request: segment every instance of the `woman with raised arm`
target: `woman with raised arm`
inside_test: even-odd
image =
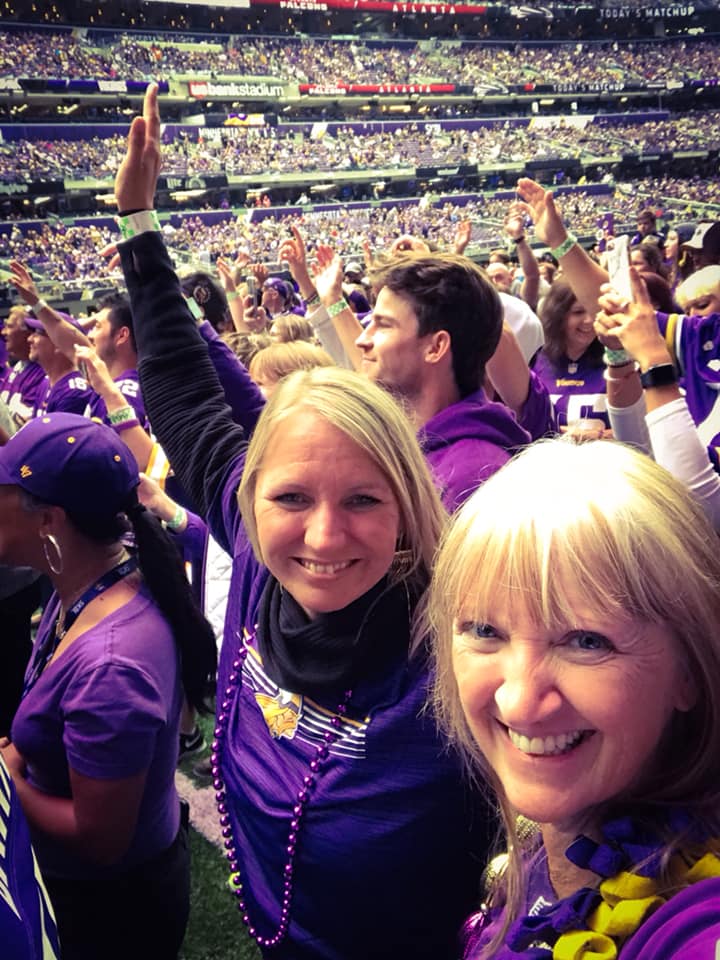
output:
[[[218,674],[217,721],[212,757],[215,790],[235,896],[242,921],[267,957],[294,960],[389,960],[405,954],[425,960],[454,959],[461,914],[476,894],[487,842],[488,810],[463,780],[458,760],[440,739],[433,719],[423,711],[430,678],[425,640],[415,628],[444,514],[408,418],[386,392],[354,373],[330,367],[295,373],[278,384],[250,439],[231,418],[206,350],[183,298],[151,211],[159,162],[159,118],[155,86],[146,95],[144,118],[136,118],[115,187],[123,229],[135,235],[119,246],[139,337],[141,377],[154,429],[178,477],[217,539],[233,557],[233,572]]]

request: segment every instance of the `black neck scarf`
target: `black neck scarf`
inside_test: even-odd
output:
[[[257,634],[258,648],[268,675],[283,689],[320,699],[338,695],[362,681],[382,676],[401,659],[407,659],[410,643],[410,618],[415,602],[404,584],[391,585],[385,577],[366,593],[341,610],[319,615],[311,621],[294,599],[272,576],[265,587],[260,603]]]

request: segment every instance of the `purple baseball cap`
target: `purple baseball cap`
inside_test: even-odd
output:
[[[45,332],[45,326],[41,321],[32,315],[25,316],[25,326],[33,331]],[[56,311],[59,315],[77,329],[84,333],[83,328],[78,320],[66,313],[60,311]]]
[[[29,420],[0,450],[0,484],[17,486],[46,503],[62,507],[69,513],[81,516],[106,516],[120,512],[128,505],[132,492],[139,483],[138,468],[134,456],[112,429],[103,424],[75,414],[57,412]]]

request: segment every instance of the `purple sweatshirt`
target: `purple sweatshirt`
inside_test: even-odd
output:
[[[482,482],[495,472],[519,449],[531,441],[531,435],[519,425],[513,413],[503,404],[487,400],[483,391],[479,391],[443,409],[428,421],[419,432],[418,437],[446,508],[451,512],[458,508]]]

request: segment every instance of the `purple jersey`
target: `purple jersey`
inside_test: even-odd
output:
[[[659,327],[665,338],[676,366],[679,370],[687,404],[703,444],[715,450],[720,444],[720,313],[704,317],[657,313],[657,318]]]
[[[558,427],[563,427],[576,420],[586,418],[601,419],[609,429],[610,425],[607,409],[604,373],[604,366],[592,366],[584,356],[574,362],[563,356],[556,364],[549,359],[542,349],[536,356],[533,362],[533,370],[548,390],[555,411]]]
[[[146,432],[150,433],[150,427],[142,398],[137,370],[127,370],[113,381],[127,399],[129,405],[133,407],[140,425]],[[110,425],[105,402],[99,394],[93,392],[84,413],[91,418]]]
[[[13,422],[18,429],[26,422],[33,417],[35,408],[45,377],[45,372],[40,365],[32,361],[18,361],[9,372],[3,382],[0,398],[7,406]]]
[[[92,392],[84,378],[75,370],[71,370],[52,385],[47,376],[43,380],[36,405],[33,412],[33,416],[39,416],[47,413],[58,412],[67,412],[82,415],[85,411],[91,398]]]

